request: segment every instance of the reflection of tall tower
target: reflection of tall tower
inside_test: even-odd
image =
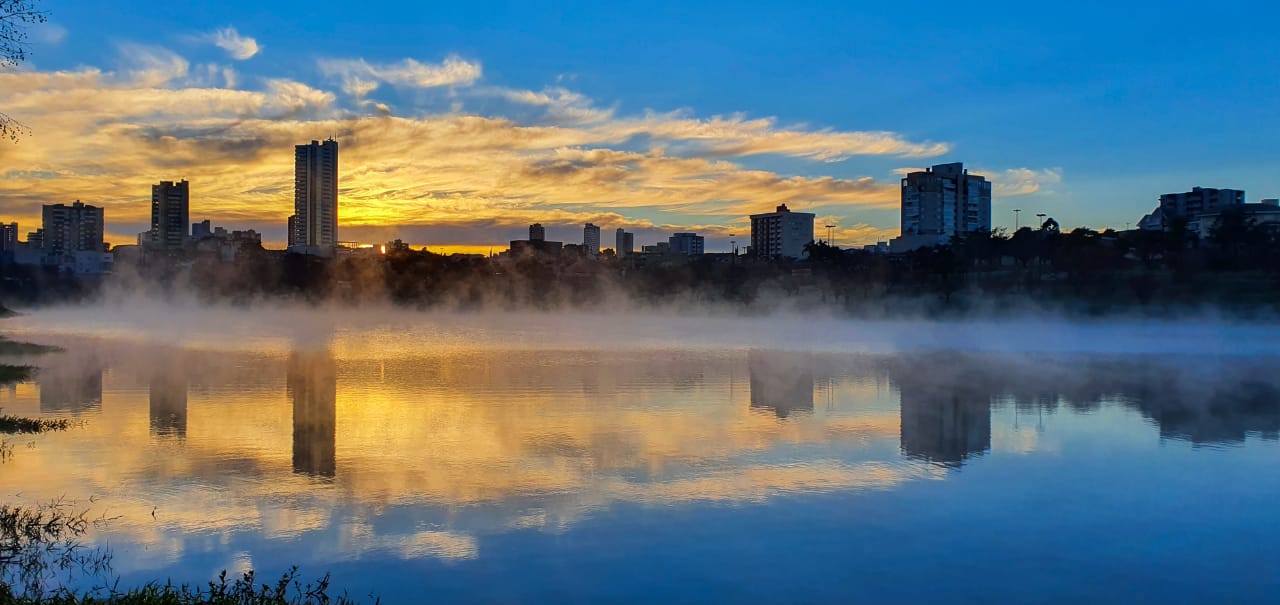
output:
[[[149,386],[149,405],[150,431],[152,436],[168,436],[185,437],[187,429],[188,384],[185,376],[178,367],[167,367],[153,376]]]
[[[335,450],[336,432],[336,397],[337,387],[335,362],[327,352],[305,352],[292,354],[289,358],[287,372],[287,387],[293,406],[293,472],[326,477],[334,477],[336,470]]]
[[[991,398],[988,392],[978,387],[984,378],[976,373],[967,378],[959,377],[952,381],[938,373],[919,375],[921,364],[913,364],[909,371],[900,373],[895,381],[900,390],[900,448],[906,456],[950,466],[958,467],[969,457],[984,453],[991,448]]]
[[[73,370],[53,369],[42,370],[36,377],[40,390],[40,409],[42,413],[53,413],[68,412],[77,414],[101,407],[103,386],[101,368],[90,367]]]
[[[814,380],[811,355],[769,351],[750,351],[748,358],[751,407],[773,411],[780,418],[784,418],[795,412],[812,412],[814,408],[813,398]]]

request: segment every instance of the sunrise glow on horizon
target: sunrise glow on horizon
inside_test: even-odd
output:
[[[108,242],[126,244],[147,228],[150,185],[161,180],[189,179],[193,220],[261,231],[267,244],[281,246],[291,205],[293,145],[334,135],[342,143],[340,221],[344,241],[377,242],[398,238],[414,245],[482,254],[515,238],[532,222],[547,224],[552,238],[571,240],[585,222],[637,232],[641,244],[678,229],[704,232],[710,249],[727,249],[729,234],[746,230],[746,216],[784,203],[815,214],[845,246],[870,243],[897,235],[898,180],[904,170],[958,160],[994,181],[994,224],[1012,223],[1011,208],[1048,213],[1068,225],[1122,228],[1149,210],[1155,195],[1196,185],[1243,187],[1253,198],[1274,196],[1276,186],[1247,168],[1264,160],[1239,112],[1218,119],[1193,110],[1194,99],[1216,99],[1257,118],[1256,100],[1227,94],[1228,73],[1213,87],[1185,84],[1262,33],[1237,22],[1235,40],[1187,62],[1177,49],[1141,70],[1114,65],[1108,53],[1138,52],[1144,34],[1108,41],[1109,48],[1076,49],[1064,28],[1081,26],[1079,13],[996,37],[990,34],[1010,18],[994,6],[969,14],[970,35],[950,47],[938,38],[960,26],[926,19],[886,21],[887,9],[810,6],[771,16],[776,29],[759,31],[762,6],[744,5],[736,15],[701,9],[645,11],[579,7],[543,14],[530,9],[386,7],[377,14],[346,13],[335,7],[261,14],[234,3],[195,11],[177,7],[144,10],[126,20],[104,9],[52,3],[49,23],[35,28],[31,58],[17,70],[0,71],[0,106],[31,129],[19,144],[0,145],[0,192],[8,219],[35,226],[41,204],[80,200],[106,208]],[[1108,77],[1095,93],[1058,95],[1030,69],[1058,70],[1056,78],[1083,78],[1090,64]],[[1235,142],[1192,174],[1179,169],[1186,137]],[[1185,85],[1176,100],[1149,91],[1139,100],[1127,91],[1155,80]],[[1142,125],[1152,117],[1177,120],[1180,138]],[[1277,61],[1269,45],[1250,50],[1255,65]],[[659,30],[668,36],[653,48],[639,41]],[[895,38],[912,44],[872,49],[869,45]],[[1087,26],[1101,37],[1115,25],[1100,21]],[[805,58],[839,50],[825,66]],[[1106,157],[1123,152],[1126,166],[1107,166]],[[958,106],[971,110],[962,120],[947,118]],[[496,34],[518,23],[524,36]],[[877,23],[861,40],[852,30]],[[936,61],[955,52],[950,66]],[[803,24],[807,37],[790,36]]]

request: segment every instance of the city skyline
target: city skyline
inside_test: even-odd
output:
[[[1226,8],[1197,19],[1232,23],[1236,36],[1187,66],[1179,49],[1139,70],[1107,62],[1108,52],[1139,51],[1141,40],[1107,40],[1101,49],[1077,50],[1063,30],[1081,27],[1082,14],[1059,15],[1062,24],[1036,24],[1038,43],[1024,32],[993,40],[991,32],[1020,18],[985,7],[974,18],[974,32],[951,49],[931,41],[890,61],[865,45],[896,36],[930,40],[954,26],[895,18],[886,9],[807,7],[772,16],[780,32],[757,41],[749,35],[762,10],[748,3],[737,16],[688,8],[690,22],[722,21],[707,41],[718,52],[675,71],[674,54],[698,41],[680,19],[565,9],[554,19],[518,8],[487,15],[501,23],[525,21],[532,31],[567,36],[578,53],[538,39],[496,40],[477,24],[480,8],[410,19],[374,38],[355,26],[318,49],[269,16],[240,12],[233,4],[192,13],[168,7],[126,22],[97,8],[51,5],[51,23],[37,28],[30,62],[20,71],[0,74],[0,104],[31,127],[31,135],[0,150],[5,167],[0,183],[8,219],[30,224],[41,204],[79,199],[104,207],[114,223],[107,240],[124,244],[145,227],[145,187],[161,178],[187,178],[202,192],[192,213],[259,230],[270,245],[285,242],[284,221],[289,213],[288,162],[278,148],[335,135],[344,144],[342,230],[358,241],[403,240],[440,249],[500,245],[537,220],[558,231],[587,224],[626,228],[646,243],[676,230],[707,233],[709,249],[727,249],[728,233],[745,231],[745,217],[784,204],[814,212],[844,246],[889,239],[898,232],[896,183],[901,172],[959,159],[994,183],[993,225],[1012,226],[1012,208],[1048,213],[1066,224],[1121,228],[1149,210],[1159,193],[1199,187],[1238,187],[1264,198],[1277,195],[1266,147],[1248,137],[1276,119],[1235,91],[1222,57],[1249,58],[1253,75],[1277,58],[1261,31]],[[571,25],[589,22],[615,34],[620,17],[633,17],[637,33],[666,28],[671,42],[647,55],[629,44],[615,51]],[[1112,85],[1084,89],[1087,98],[1059,98],[1037,70],[1056,69],[1060,80],[1078,81],[1093,66]],[[1151,84],[1189,83],[1213,74],[1215,85],[1182,86],[1180,100],[1136,93]],[[1006,71],[992,71],[991,60],[1023,46],[1030,52]],[[1186,153],[1193,140],[1230,141],[1211,157]],[[807,42],[784,36],[790,28],[830,21]],[[845,34],[860,21],[883,29],[863,42]],[[837,60],[824,70],[802,58],[835,51]],[[1226,111],[1214,119],[1190,108],[1213,101]],[[712,69],[730,57],[759,69]],[[1173,9],[1155,19],[1173,24],[1190,14]],[[929,66],[954,53],[950,75]],[[1102,34],[1114,29],[1109,23],[1088,23],[1084,31]],[[1178,129],[1152,130],[1152,120],[1178,124]],[[1252,77],[1252,96],[1272,85]],[[314,17],[301,17],[312,28],[325,25]],[[770,63],[768,50],[788,58]],[[658,87],[658,71],[671,82]],[[963,109],[965,121],[947,117]]]

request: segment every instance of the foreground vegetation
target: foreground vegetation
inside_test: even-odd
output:
[[[27,366],[16,366],[0,364],[0,386],[20,382],[24,382],[31,379],[35,372],[34,368]]]
[[[66,419],[27,418],[10,415],[0,415],[0,433],[15,434],[35,434],[51,431],[66,430],[70,425],[70,421]]]
[[[272,584],[260,583],[252,570],[238,577],[229,577],[225,571],[215,580],[203,585],[153,583],[126,590],[105,583],[111,575],[111,555],[106,549],[88,547],[79,542],[94,522],[65,502],[58,501],[34,508],[0,506],[0,604],[45,605],[341,605],[358,602],[344,595],[329,596],[330,579],[327,575],[314,582],[302,583],[297,568],[290,569]],[[80,590],[69,588],[75,585],[95,585],[99,587]]]

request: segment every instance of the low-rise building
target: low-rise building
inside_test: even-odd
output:
[[[751,215],[751,255],[762,258],[802,258],[805,254],[805,246],[814,241],[814,223],[815,215],[811,213],[792,212],[785,203],[776,207],[776,212]]]
[[[701,256],[704,252],[704,237],[691,233],[676,233],[668,238],[668,251],[672,254],[688,256]]]

